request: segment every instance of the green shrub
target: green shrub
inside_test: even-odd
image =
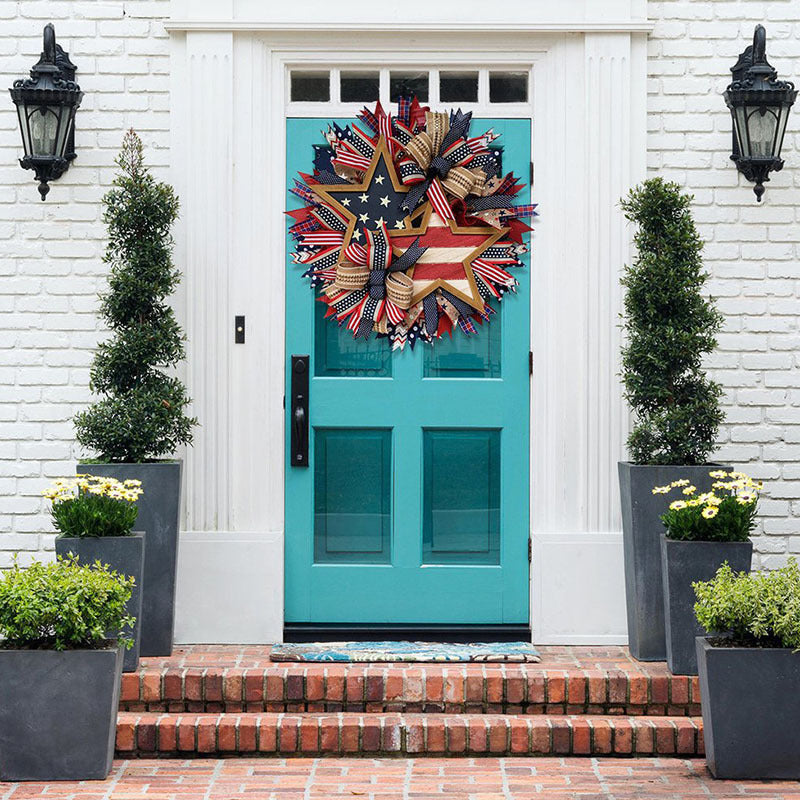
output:
[[[15,564],[0,576],[0,635],[5,639],[4,646],[13,649],[52,649],[57,650],[95,648],[104,645],[108,631],[119,631],[118,639],[129,648],[134,642],[122,630],[136,621],[126,613],[125,605],[130,598],[135,579],[115,573],[106,565],[82,566],[73,556],[46,564],[35,562],[25,570]]]
[[[790,558],[786,566],[775,571],[735,574],[727,563],[720,567],[712,581],[693,583],[696,596],[695,613],[698,621],[707,632],[731,636],[733,644],[744,646],[800,648],[800,569],[795,558]]]
[[[51,513],[55,529],[67,537],[93,537],[126,536],[131,533],[138,514],[137,501],[143,492],[140,481],[131,478],[122,482],[110,477],[80,474],[73,480],[58,480],[42,494],[52,502]]]
[[[109,290],[101,299],[100,315],[112,332],[111,338],[100,345],[91,369],[91,389],[102,398],[74,418],[79,444],[96,452],[104,462],[142,462],[172,455],[179,444],[190,444],[196,419],[184,413],[190,399],[181,381],[163,371],[175,367],[184,357],[184,336],[166,299],[180,283],[180,273],[173,265],[171,228],[178,215],[178,201],[170,185],[156,181],[144,164],[141,140],[132,130],[126,134],[118,161],[121,172],[104,198],[104,221],[108,229],[108,244],[104,259],[110,266]]]
[[[627,219],[636,224],[634,240],[638,253],[632,265],[625,267],[622,283],[625,289],[623,329],[627,339],[622,351],[622,379],[626,397],[636,417],[628,441],[629,456],[637,464],[693,465],[706,463],[724,415],[720,407],[721,386],[707,377],[702,368],[702,358],[716,348],[716,337],[723,319],[711,301],[700,294],[708,277],[702,266],[701,252],[703,245],[689,210],[692,197],[682,193],[679,185],[654,178],[633,189],[621,205]]]
[[[724,541],[729,542],[746,541],[754,528],[759,494],[763,484],[754,481],[743,473],[717,470],[709,472],[709,476],[716,479],[710,492],[701,493],[686,479],[677,480],[666,486],[654,487],[653,494],[667,494],[677,489],[681,490],[682,497],[671,502],[667,512],[661,516],[668,539],[688,541]]]

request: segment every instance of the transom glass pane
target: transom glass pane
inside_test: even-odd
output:
[[[347,429],[321,428],[314,431],[314,563],[389,563],[391,558],[390,548],[391,526],[391,429]]]
[[[528,98],[528,72],[489,72],[489,90],[490,102],[495,103],[526,102]]]
[[[500,563],[500,430],[469,429],[465,430],[423,430],[423,564],[473,564],[494,565]]]
[[[290,96],[292,101],[307,101],[326,102],[330,100],[330,76],[328,71],[293,71],[291,75],[291,85]]]
[[[445,102],[478,102],[478,71],[468,71],[466,72],[440,72],[440,101]]]
[[[316,377],[390,377],[392,365],[391,351],[384,339],[378,339],[373,332],[368,340],[354,338],[351,332],[344,327],[339,327],[335,322],[325,318],[327,306],[318,301],[315,305],[315,328],[314,373]]]
[[[401,95],[415,95],[421,101],[427,101],[429,96],[429,75],[427,71],[415,72],[401,71],[392,71],[390,74],[390,94],[391,102],[396,102]]]
[[[340,77],[341,101],[346,102],[368,102],[377,100],[379,96],[379,72],[351,71],[342,71]]]

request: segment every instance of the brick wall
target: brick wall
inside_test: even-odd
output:
[[[781,564],[787,553],[800,553],[800,373],[798,369],[800,245],[800,109],[794,108],[783,148],[786,169],[774,175],[760,204],[730,161],[731,120],[721,95],[730,79],[729,68],[752,38],[754,26],[762,22],[767,30],[767,57],[782,77],[800,83],[800,8],[794,0],[700,2],[696,0],[677,0],[673,2],[649,2],[649,16],[656,24],[649,43],[648,122],[648,165],[650,174],[675,180],[695,195],[694,214],[706,243],[705,261],[712,278],[710,288],[727,320],[718,351],[709,362],[725,387],[726,419],[719,455],[765,481],[767,490],[761,504],[761,522],[755,546],[761,566]]]
[[[99,0],[4,0],[0,5],[0,107],[0,568],[9,565],[13,551],[20,551],[20,561],[25,564],[37,551],[53,549],[52,527],[39,493],[51,477],[71,474],[77,454],[71,417],[89,398],[88,369],[98,334],[95,310],[105,271],[102,259],[104,240],[100,201],[114,174],[113,160],[125,130],[133,126],[143,137],[150,163],[161,171],[169,162],[169,41],[160,21],[168,15],[169,0],[110,2]],[[57,38],[78,68],[78,80],[85,93],[76,134],[77,158],[65,179],[53,183],[47,202],[41,203],[32,174],[16,165],[21,151],[16,115],[5,89],[35,63],[42,48],[42,28],[49,21],[54,22]]]
[[[0,455],[0,568],[8,564],[13,551],[21,551],[23,561],[52,548],[51,527],[38,493],[48,478],[71,472],[77,454],[70,417],[88,401],[88,367],[97,338],[96,294],[103,284],[104,233],[99,202],[113,175],[113,159],[125,130],[132,125],[144,137],[150,163],[164,174],[169,161],[169,43],[160,21],[168,15],[169,0],[62,0],[11,2],[0,2],[0,87],[6,87],[34,63],[41,48],[41,29],[47,21],[55,22],[58,39],[71,54],[86,94],[78,119],[77,159],[65,181],[55,182],[46,203],[40,203],[32,175],[15,166],[20,151],[16,119],[9,102],[0,103]],[[731,122],[721,97],[731,66],[761,20],[768,26],[768,55],[783,77],[800,79],[800,17],[795,0],[649,2],[649,15],[656,25],[649,44],[649,170],[679,182],[695,194],[695,216],[707,243],[706,263],[713,276],[711,289],[728,321],[711,365],[725,385],[728,422],[723,432],[720,455],[768,482],[768,495],[762,503],[762,529],[756,545],[761,564],[776,564],[789,552],[800,552],[800,382],[797,369],[800,218],[800,134],[789,132],[783,151],[789,167],[773,179],[760,206],[728,160]],[[800,109],[795,109],[789,128],[800,130]]]

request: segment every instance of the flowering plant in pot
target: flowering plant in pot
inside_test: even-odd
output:
[[[15,564],[0,576],[0,723],[0,781],[105,779],[110,769],[113,755],[120,690],[123,647],[131,644],[127,632],[134,621],[126,610],[134,581],[101,564],[83,565],[71,557],[46,564],[35,562],[26,570]]]
[[[708,477],[715,479],[709,492],[701,492],[686,479],[678,479],[667,485],[654,487],[652,494],[667,496],[680,492],[679,498],[672,501],[661,518],[666,532],[661,536],[663,600],[665,617],[667,660],[670,671],[676,674],[697,675],[696,637],[704,632],[695,618],[693,582],[711,579],[724,562],[737,571],[748,571],[751,565],[752,543],[749,538],[754,527],[759,494],[763,486],[740,471],[711,470]]]
[[[770,572],[736,573],[727,563],[721,567],[713,579],[694,583],[696,596],[695,613],[700,625],[712,635],[696,638],[706,757],[710,771],[717,778],[744,779],[800,779],[800,738],[796,735],[800,711],[800,567],[792,557],[784,568]]]
[[[709,378],[702,368],[703,358],[714,350],[723,318],[702,289],[708,277],[702,262],[702,242],[690,212],[692,197],[683,193],[678,185],[655,177],[632,189],[621,205],[627,219],[636,225],[634,240],[637,252],[634,262],[625,268],[622,283],[625,291],[623,325],[625,335],[621,375],[625,396],[633,412],[634,424],[627,442],[630,460],[618,464],[621,499],[629,645],[632,655],[641,660],[665,660],[666,648],[659,535],[664,531],[660,519],[668,504],[663,496],[652,494],[652,487],[686,478],[702,492],[710,488],[708,459],[715,447],[716,435],[723,418],[720,385]]]
[[[142,140],[131,130],[125,137],[117,163],[121,170],[103,201],[109,240],[104,260],[110,265],[109,289],[101,298],[100,315],[113,334],[99,346],[91,370],[91,389],[100,397],[91,407],[74,418],[78,442],[98,459],[81,463],[80,471],[124,480],[140,479],[145,492],[139,506],[138,525],[147,535],[142,593],[141,656],[170,655],[172,646],[182,464],[173,457],[178,446],[191,444],[196,419],[185,413],[190,401],[182,381],[168,372],[184,359],[184,336],[167,299],[180,282],[180,272],[172,265],[172,227],[178,215],[178,200],[169,184],[157,181],[144,164]]]
[[[141,587],[143,576],[145,548],[145,536],[143,532],[133,530],[138,514],[137,502],[142,495],[141,480],[131,479],[121,482],[113,478],[80,473],[75,479],[59,479],[42,494],[51,501],[53,525],[59,533],[55,543],[56,553],[64,556],[71,554],[79,558],[82,564],[90,564],[100,561],[120,573],[134,579],[126,608],[129,616],[136,620],[140,619],[142,602]],[[125,634],[132,641],[124,656],[123,672],[136,671],[139,656],[140,626],[138,622]]]

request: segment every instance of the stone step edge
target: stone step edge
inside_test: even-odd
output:
[[[194,714],[120,713],[117,721],[116,753],[121,757],[244,755],[449,755],[457,756],[538,755],[699,756],[705,753],[701,717],[527,716],[420,714]]]
[[[455,713],[459,710],[477,711],[476,705],[499,712],[520,713],[528,706],[536,706],[539,713],[578,713],[612,707],[618,712],[636,714],[652,707],[660,715],[699,714],[700,695],[698,678],[685,676],[632,674],[619,670],[552,670],[536,665],[505,665],[477,671],[475,667],[431,666],[416,668],[300,665],[295,664],[246,669],[222,668],[143,668],[137,673],[123,674],[120,709],[135,711],[245,712],[272,711],[403,711],[390,704],[421,704],[419,709]],[[329,704],[342,704],[340,709],[331,708]]]

